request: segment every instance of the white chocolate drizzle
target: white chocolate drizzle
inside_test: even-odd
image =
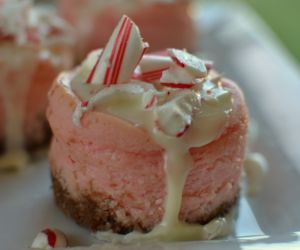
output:
[[[244,164],[244,169],[246,180],[246,193],[248,196],[252,196],[257,194],[261,189],[263,184],[264,178],[267,172],[268,168],[268,163],[266,159],[262,154],[258,153],[252,153],[252,152],[247,154]]]
[[[166,227],[163,225],[159,225],[156,227],[149,233],[144,234],[139,232],[133,232],[126,235],[122,235],[109,232],[96,232],[95,235],[96,238],[101,241],[108,241],[114,243],[132,243],[142,241],[150,241],[154,240],[165,241],[182,241],[205,240],[210,240],[223,237],[229,235],[232,231],[234,227],[234,217],[236,213],[235,208],[232,208],[226,216],[222,217],[215,218],[205,225],[201,225],[181,223],[170,225],[170,227]]]
[[[230,230],[232,222],[228,217],[217,218],[206,225],[193,225],[185,223],[179,220],[179,214],[181,207],[182,194],[186,179],[193,165],[193,160],[189,152],[190,148],[203,146],[217,139],[225,129],[232,107],[232,102],[230,92],[223,88],[221,78],[212,78],[208,73],[204,62],[186,52],[172,49],[168,51],[169,57],[167,61],[169,66],[163,71],[159,82],[143,82],[135,75],[136,70],[131,67],[127,68],[128,72],[134,79],[98,89],[96,93],[86,100],[78,92],[83,85],[82,90],[86,92],[86,82],[79,82],[83,75],[93,71],[94,65],[86,62],[83,63],[77,74],[70,84],[66,79],[61,78],[61,83],[67,87],[72,89],[82,102],[78,104],[73,116],[73,121],[77,126],[81,126],[81,119],[87,111],[94,110],[105,112],[125,120],[146,130],[153,140],[165,150],[164,167],[166,175],[167,191],[164,208],[164,215],[161,222],[150,232],[146,234],[133,233],[121,238],[121,241],[129,242],[144,239],[175,240],[187,240],[210,239],[227,234]],[[89,56],[88,62],[95,62],[95,55],[99,55],[100,51]],[[161,80],[166,78],[165,74],[168,74],[169,85],[165,86]],[[159,61],[157,68],[161,68],[161,60],[153,60],[154,64]],[[137,66],[137,69],[145,68],[143,64]],[[103,79],[103,72],[96,79]],[[133,53],[134,47],[126,53]]]

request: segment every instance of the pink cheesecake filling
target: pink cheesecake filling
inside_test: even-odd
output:
[[[147,228],[151,228],[161,220],[164,212],[165,186],[166,178],[163,167],[163,149],[153,141],[143,129],[137,128],[133,125],[118,118],[96,111],[89,111],[82,119],[82,128],[76,127],[72,121],[73,112],[78,100],[66,87],[62,86],[59,79],[50,91],[49,98],[48,118],[55,136],[51,146],[50,156],[53,175],[61,179],[68,191],[77,200],[85,196],[91,197],[96,201],[104,196],[112,198],[116,203],[115,209],[119,220],[124,222],[128,220],[141,223]],[[194,165],[187,179],[183,193],[183,200],[179,218],[193,223],[200,217],[208,215],[227,201],[234,202],[239,189],[239,181],[242,169],[246,139],[247,119],[247,114],[242,95],[233,83],[224,83],[225,87],[230,89],[234,100],[233,110],[224,133],[218,139],[203,147],[190,149],[194,161]],[[70,80],[70,75],[66,74],[60,78]]]

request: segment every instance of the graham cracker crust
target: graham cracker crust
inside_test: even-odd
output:
[[[149,232],[153,228],[145,228],[142,224],[133,222],[129,224],[125,224],[117,219],[117,217],[114,212],[110,205],[112,201],[104,198],[102,202],[95,202],[92,198],[87,196],[83,197],[79,200],[75,200],[63,186],[58,178],[52,175],[52,179],[53,189],[55,201],[58,207],[60,207],[66,216],[74,219],[77,224],[93,231],[98,231],[111,230],[116,233],[125,234],[129,233],[135,230],[143,232]],[[205,224],[217,217],[226,215],[234,205],[236,205],[238,198],[238,194],[234,200],[223,204],[218,208],[207,216],[199,218],[194,221],[188,221],[188,223],[199,224]]]

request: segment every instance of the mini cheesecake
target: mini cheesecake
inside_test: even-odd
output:
[[[167,49],[163,52],[151,54],[145,52],[149,45],[143,41],[137,27],[128,17],[124,16],[114,31],[105,48],[93,51],[79,67],[71,71],[61,73],[50,90],[47,116],[54,135],[50,152],[50,161],[54,195],[57,204],[65,213],[79,224],[94,230],[111,230],[118,233],[127,233],[133,231],[147,232],[146,237],[171,240],[186,239],[205,239],[220,236],[227,223],[223,217],[236,203],[239,193],[239,184],[244,161],[248,116],[243,95],[237,85],[231,81],[224,79],[212,70],[212,64],[181,50]],[[209,237],[205,234],[208,230],[207,223],[213,223],[214,233]]]
[[[19,152],[26,149],[34,149],[46,143],[50,137],[50,131],[47,124],[45,116],[45,111],[47,103],[47,93],[53,81],[59,72],[72,67],[73,59],[72,53],[71,30],[62,20],[45,10],[41,9],[33,8],[29,1],[2,1],[0,4],[0,16],[1,20],[0,27],[0,113],[2,114],[0,118],[0,140],[1,152],[8,154],[15,152]]]
[[[143,36],[151,45],[151,50],[154,51],[162,50],[168,47],[193,50],[196,46],[196,33],[193,21],[188,13],[189,1],[176,0],[172,1],[160,0],[144,0],[140,1],[134,0],[127,1],[111,0],[89,0],[85,1],[81,0],[58,0],[61,15],[76,28],[78,36],[78,42],[76,51],[78,59],[83,59],[89,51],[104,46],[110,35],[111,31],[116,25],[123,14],[129,15],[139,26],[143,31]]]

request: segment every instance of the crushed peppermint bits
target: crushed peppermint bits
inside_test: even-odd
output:
[[[33,242],[31,246],[32,249],[51,249],[61,247],[67,247],[67,239],[65,235],[59,230],[55,229],[50,229],[48,228],[38,233]]]
[[[203,101],[209,101],[215,92],[211,91],[205,92],[198,90],[209,77],[209,72],[213,67],[213,62],[203,60],[185,51],[171,48],[157,53],[145,54],[149,44],[143,41],[139,30],[135,23],[127,16],[123,16],[113,33],[104,49],[92,52],[88,58],[82,65],[82,71],[79,75],[86,78],[76,78],[71,84],[72,89],[81,99],[81,103],[76,109],[74,115],[74,119],[78,125],[83,114],[111,96],[116,92],[121,93],[125,90],[129,99],[134,95],[136,87],[132,86],[132,84],[144,85],[145,89],[145,93],[140,93],[143,97],[144,102],[142,107],[145,112],[153,112],[156,118],[153,125],[157,130],[166,135],[177,138],[183,137],[190,128],[192,124],[194,115],[200,108]],[[218,88],[218,84],[212,83],[212,88]],[[122,88],[123,84],[127,84],[128,89]],[[130,92],[129,88],[132,88],[132,95]]]

